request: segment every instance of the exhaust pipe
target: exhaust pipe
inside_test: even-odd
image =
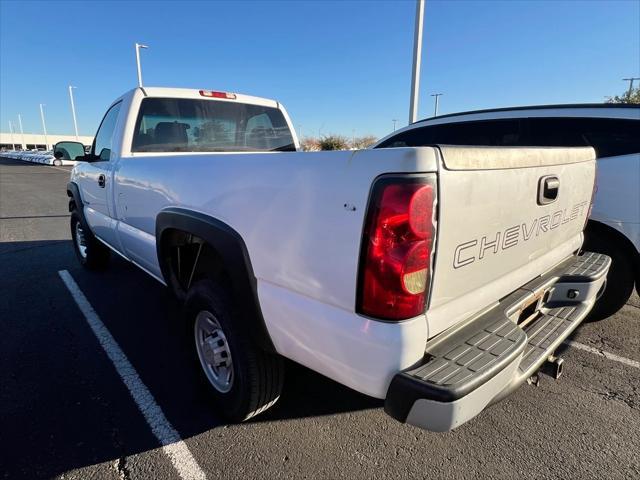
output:
[[[557,380],[562,375],[563,369],[564,359],[553,355],[550,355],[545,362],[542,369],[545,373]]]

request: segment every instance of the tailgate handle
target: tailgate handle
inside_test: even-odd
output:
[[[553,175],[551,176],[547,176],[540,178],[538,192],[538,205],[544,205],[549,204],[553,202],[558,198],[559,190],[560,183],[558,177]]]

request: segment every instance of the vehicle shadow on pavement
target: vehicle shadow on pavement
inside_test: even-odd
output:
[[[126,261],[114,257],[105,272],[90,272],[79,267],[70,240],[0,242],[0,262],[3,272],[0,281],[0,365],[0,413],[4,459],[0,463],[0,477],[49,478],[74,469],[109,462],[116,465],[119,459],[143,452],[155,451],[160,446],[109,359],[99,344],[58,274],[58,270],[68,270],[161,408],[168,420],[185,439],[224,425],[204,389],[188,346],[188,333],[181,319],[181,307],[168,290]],[[360,394],[293,362],[287,362],[284,391],[276,407],[252,421],[263,422],[317,416],[380,407],[382,402]]]
[[[383,400],[376,399],[359,393],[296,363],[288,361],[286,365],[285,379],[282,394],[277,404],[264,414],[249,420],[253,422],[258,422],[299,418],[334,414],[383,407]]]

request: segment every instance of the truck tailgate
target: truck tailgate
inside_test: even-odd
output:
[[[429,335],[433,336],[454,324],[492,305],[527,282],[549,270],[581,247],[584,223],[589,211],[595,177],[595,152],[590,148],[502,148],[441,146],[441,156],[437,245],[428,318]]]

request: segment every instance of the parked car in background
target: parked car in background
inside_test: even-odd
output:
[[[597,189],[593,209],[585,231],[585,249],[606,254],[613,260],[607,279],[607,287],[590,315],[590,319],[603,319],[618,311],[628,300],[635,286],[640,294],[640,105],[622,104],[578,104],[522,107],[473,111],[440,116],[417,122],[382,139],[371,148],[412,147],[437,144],[491,146],[542,146],[546,147],[593,146],[598,157]]]
[[[36,163],[53,166],[71,166],[76,164],[76,160],[72,160],[68,157],[61,156],[60,158],[56,158],[53,151],[24,151],[20,150],[18,151],[6,151],[2,152],[2,156],[31,163]],[[84,150],[81,150],[80,155],[84,155]]]

